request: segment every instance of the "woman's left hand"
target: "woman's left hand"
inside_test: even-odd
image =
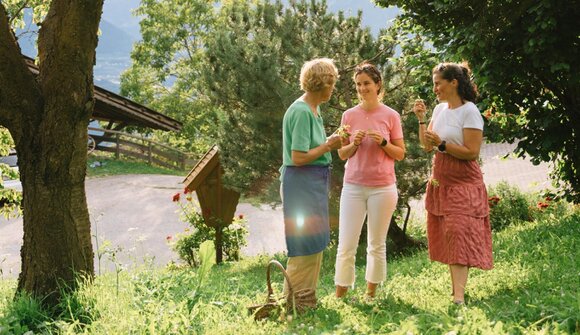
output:
[[[379,145],[380,145],[383,140],[383,136],[378,132],[373,130],[367,130],[366,134],[369,137],[376,143]]]
[[[425,137],[426,141],[434,146],[438,146],[442,141],[438,134],[432,131],[428,130],[426,130],[425,133]]]

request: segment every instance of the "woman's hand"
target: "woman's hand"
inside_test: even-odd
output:
[[[421,99],[416,99],[414,104],[413,107],[413,112],[417,117],[419,121],[420,122],[424,122],[426,111],[426,107],[424,101]]]
[[[326,144],[329,148],[329,150],[336,150],[342,147],[342,138],[340,135],[336,134],[333,134],[327,138]]]
[[[376,144],[380,145],[382,142],[384,138],[383,137],[379,132],[372,130],[367,130],[366,133]]]
[[[366,132],[362,130],[356,130],[353,140],[353,142],[355,146],[359,146],[366,135]]]
[[[428,130],[426,130],[425,133],[425,138],[427,142],[433,146],[438,146],[442,141],[438,134],[432,131]]]

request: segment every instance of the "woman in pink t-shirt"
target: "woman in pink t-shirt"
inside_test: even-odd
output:
[[[339,239],[335,273],[336,296],[341,298],[355,282],[355,257],[363,223],[366,216],[368,237],[366,277],[368,297],[374,297],[377,285],[386,279],[386,237],[393,212],[396,207],[398,197],[394,165],[394,161],[404,159],[405,151],[400,116],[396,111],[381,103],[383,92],[381,73],[373,64],[365,63],[356,67],[353,76],[360,104],[346,111],[342,117],[341,126],[349,132],[349,137],[344,139],[343,146],[338,152],[341,159],[348,160],[345,167],[344,183],[340,200]]]

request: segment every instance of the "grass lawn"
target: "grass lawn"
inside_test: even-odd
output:
[[[96,177],[129,174],[153,174],[176,175],[185,175],[188,171],[174,170],[150,165],[142,161],[135,161],[123,159],[116,160],[109,155],[95,153],[91,155],[90,154],[87,165],[87,177]]]
[[[256,323],[247,313],[246,306],[265,300],[265,267],[269,257],[255,257],[213,267],[206,277],[197,269],[171,267],[160,269],[147,267],[129,272],[110,273],[97,277],[92,285],[84,285],[78,293],[67,298],[64,311],[58,318],[49,318],[34,300],[22,298],[13,300],[16,281],[0,280],[0,334],[22,334],[28,331],[63,334],[371,334],[572,334],[580,332],[580,213],[577,206],[573,213],[549,214],[533,222],[517,223],[494,235],[494,252],[495,268],[490,271],[471,270],[467,291],[470,299],[464,308],[451,304],[449,276],[446,266],[428,261],[426,251],[389,260],[388,279],[381,287],[377,298],[372,302],[364,302],[364,266],[357,266],[357,288],[342,301],[333,297],[334,258],[337,250],[333,245],[325,252],[321,279],[318,292],[319,308],[297,317],[291,316]],[[275,274],[275,290],[281,291],[282,276]],[[364,257],[359,257],[360,264],[364,264]]]

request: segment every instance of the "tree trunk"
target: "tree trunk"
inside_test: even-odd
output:
[[[37,133],[24,134],[26,138],[32,140],[17,146],[23,193],[24,229],[24,242],[21,250],[22,266],[18,284],[18,291],[30,292],[39,297],[46,297],[46,301],[50,306],[60,299],[59,288],[66,290],[76,288],[76,275],[92,277],[94,272],[89,215],[85,196],[86,144],[87,138],[86,123],[77,126],[78,131],[63,135],[62,125],[42,126]],[[44,143],[36,148],[32,143]]]
[[[0,77],[2,84],[0,91],[0,122],[9,129],[15,141],[23,191],[23,203],[24,237],[21,251],[22,267],[18,283],[18,291],[25,291],[42,300],[46,305],[55,305],[60,299],[61,290],[76,289],[78,275],[93,277],[94,271],[90,224],[84,185],[86,172],[88,123],[94,107],[93,88],[93,70],[97,40],[97,30],[102,10],[103,0],[52,0],[49,11],[41,26],[38,39],[38,77],[34,79],[27,67],[11,30],[4,5],[0,4]]]
[[[391,221],[388,232],[387,237],[391,239],[394,243],[394,247],[387,251],[391,254],[404,254],[409,253],[415,250],[424,248],[426,247],[424,243],[420,241],[414,239],[409,236],[397,225],[396,220],[393,214]]]

